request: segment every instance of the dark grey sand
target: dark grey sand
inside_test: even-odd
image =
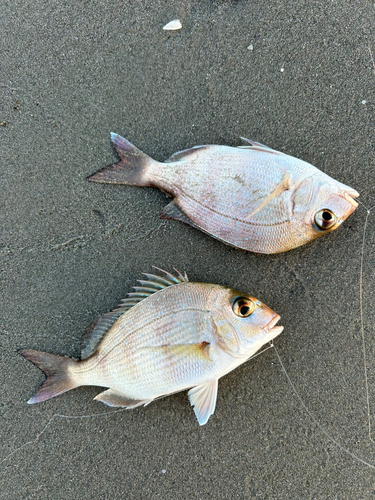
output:
[[[295,251],[275,256],[256,255],[233,249],[181,223],[158,220],[158,213],[169,200],[159,190],[87,183],[85,177],[116,159],[109,140],[110,131],[118,132],[159,161],[178,150],[205,143],[239,145],[241,135],[303,159],[359,191],[363,203],[370,208],[375,204],[374,128],[375,124],[375,70],[369,48],[375,56],[375,5],[373,1],[338,0],[210,1],[2,1],[0,8],[1,99],[0,110],[1,159],[0,180],[0,301],[1,391],[0,499],[367,499],[375,496],[375,443],[370,442],[360,315],[360,261],[366,210],[361,206],[339,230]],[[224,284],[254,294],[281,314],[285,331],[274,343],[301,400],[294,393],[272,348],[220,380],[217,410],[206,426],[199,427],[184,392],[142,408],[118,413],[93,400],[100,388],[81,388],[36,406],[25,404],[44,376],[15,352],[26,347],[79,357],[81,332],[99,315],[116,306],[144,271],[149,272],[153,265],[187,272],[190,279]],[[363,264],[363,308],[370,413],[375,439],[374,240],[375,209],[369,214]],[[163,25],[178,17],[184,27],[178,32],[163,32]]]

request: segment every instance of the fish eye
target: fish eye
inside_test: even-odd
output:
[[[254,311],[256,306],[253,301],[245,297],[240,297],[235,300],[233,304],[232,309],[235,315],[242,318],[250,316]]]
[[[322,230],[326,230],[330,229],[337,224],[337,218],[333,212],[331,210],[327,209],[323,209],[321,210],[315,214],[314,220],[317,227]]]

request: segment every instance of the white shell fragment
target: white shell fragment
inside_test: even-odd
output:
[[[182,28],[182,24],[181,24],[180,20],[176,19],[177,20],[173,20],[166,24],[163,28],[163,30],[178,30]]]
[[[253,51],[254,47],[253,44],[250,44],[247,48],[248,50]]]

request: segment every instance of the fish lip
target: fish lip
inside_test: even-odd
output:
[[[273,338],[274,338],[280,334],[281,334],[284,329],[284,327],[282,326],[275,326],[267,333],[272,334]]]
[[[342,191],[353,198],[359,197],[361,195],[355,189],[347,186],[346,185]]]
[[[282,326],[275,326],[277,322],[281,319],[280,315],[278,315],[276,314],[272,319],[265,327],[266,334],[267,333],[275,333],[279,330],[280,330],[279,334],[280,333],[282,332],[284,327]]]
[[[350,194],[348,192],[344,192],[343,194],[346,201],[347,201],[355,208],[359,207],[358,206],[358,203],[352,198],[359,196],[359,192],[358,194],[354,189]]]

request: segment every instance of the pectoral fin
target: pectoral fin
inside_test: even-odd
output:
[[[274,198],[278,196],[283,192],[288,190],[292,188],[293,183],[292,179],[289,173],[287,171],[283,176],[280,183],[276,187],[265,199],[255,210],[245,217],[245,221],[249,219],[256,214],[268,203]]]
[[[218,383],[218,379],[192,388],[188,393],[189,400],[194,409],[199,425],[205,425],[210,417],[215,411],[217,397]]]
[[[199,359],[210,361],[210,343],[203,341],[198,344],[167,344],[158,346],[144,347],[145,350],[152,351],[158,356],[162,350],[170,359],[190,356]]]
[[[128,409],[132,409],[141,406],[145,406],[153,400],[138,400],[130,399],[125,396],[118,393],[110,389],[109,389],[97,395],[94,400],[100,401],[111,407],[124,407]]]

